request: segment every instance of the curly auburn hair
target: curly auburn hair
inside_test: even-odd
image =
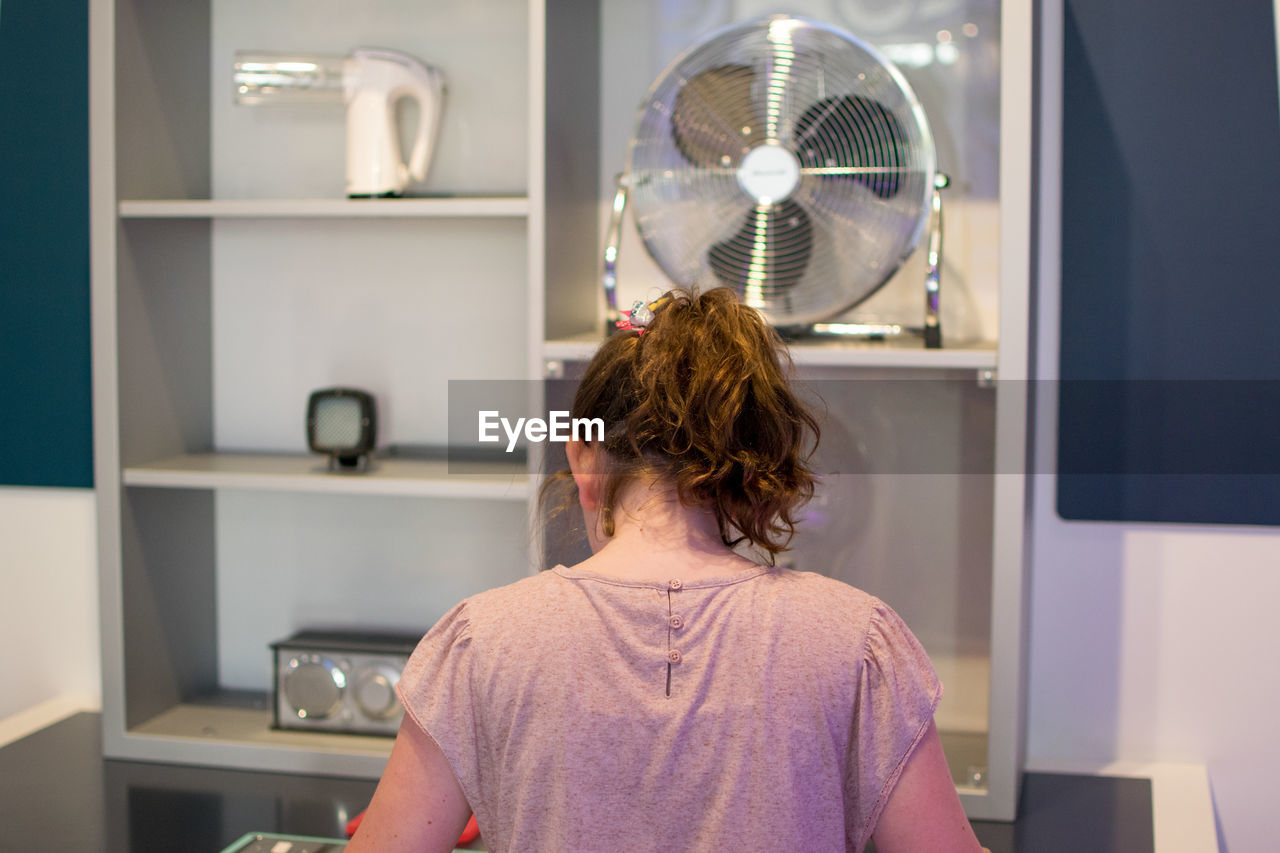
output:
[[[607,478],[600,498],[605,535],[614,535],[612,511],[624,485],[637,479],[656,478],[672,483],[683,505],[713,510],[722,542],[731,547],[746,541],[773,556],[787,549],[794,534],[799,508],[814,495],[815,477],[807,464],[819,437],[818,423],[790,388],[782,364],[791,365],[783,341],[755,310],[742,304],[734,291],[724,287],[696,293],[674,289],[654,303],[654,317],[643,331],[628,331],[609,338],[595,355],[577,389],[570,414],[574,418],[603,419]],[[544,486],[543,499],[557,482],[572,481],[563,471]]]

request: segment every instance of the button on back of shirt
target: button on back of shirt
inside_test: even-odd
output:
[[[670,589],[674,590],[678,590],[682,588],[682,582],[678,579],[673,579],[669,581],[669,585]]]
[[[670,627],[677,630],[683,626],[683,621],[681,616],[677,615],[672,615],[669,620]]]
[[[669,650],[668,657],[669,662],[674,663],[679,663],[682,658],[681,653],[677,650]]]

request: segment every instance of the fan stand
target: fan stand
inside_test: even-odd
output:
[[[910,335],[922,337],[926,348],[934,349],[943,347],[940,320],[940,288],[943,240],[942,190],[949,186],[950,180],[946,174],[939,172],[935,174],[929,221],[929,237],[925,283],[925,305],[923,327],[911,327],[890,323],[818,323],[807,326],[782,327],[778,330],[788,338],[819,337],[857,338],[879,340]],[[624,318],[617,305],[616,272],[623,218],[628,198],[629,184],[627,175],[620,173],[606,235],[602,279],[606,305],[605,336],[617,332],[617,323]]]
[[[602,279],[606,304],[605,337],[618,332],[618,324],[623,318],[617,304],[616,286],[617,282],[616,269],[620,242],[623,216],[627,202],[629,190],[629,180],[627,174],[623,173],[617,176],[617,186],[606,234]]]

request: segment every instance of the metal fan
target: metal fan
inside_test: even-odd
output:
[[[616,267],[623,212],[630,201],[639,235],[651,256],[674,283],[686,287],[729,286],[775,325],[795,331],[887,335],[911,331],[923,333],[927,346],[941,346],[938,310],[943,176],[936,172],[935,148],[923,110],[903,75],[873,47],[846,33],[815,21],[779,15],[730,26],[706,38],[676,59],[656,81],[641,105],[607,236],[604,283],[611,322],[622,318],[616,304]],[[855,306],[879,289],[915,249],[927,229],[931,233],[923,326],[908,331],[899,326],[858,326],[822,322]]]

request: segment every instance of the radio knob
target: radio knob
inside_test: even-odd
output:
[[[361,711],[371,718],[382,720],[393,718],[400,710],[399,702],[394,690],[400,674],[393,668],[386,665],[381,665],[365,669],[356,677],[354,698]]]

